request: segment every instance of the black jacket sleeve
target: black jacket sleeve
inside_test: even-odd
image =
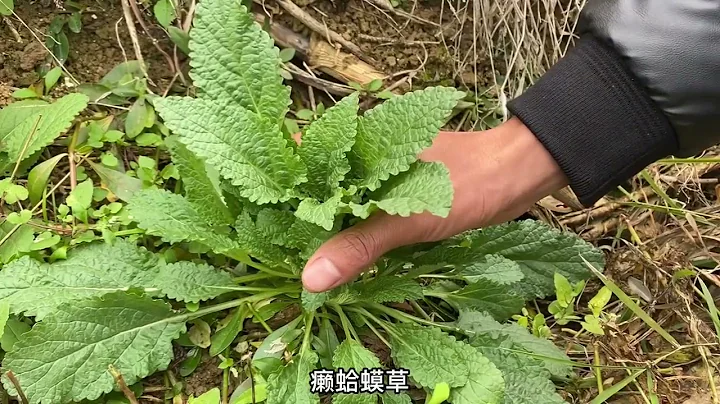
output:
[[[690,156],[720,141],[720,2],[713,0],[589,0],[581,14],[577,41],[572,49],[533,86],[509,104],[510,111],[528,126],[549,151],[569,178],[571,186],[584,205],[590,205],[613,188],[656,160],[669,155]]]

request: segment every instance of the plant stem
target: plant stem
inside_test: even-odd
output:
[[[193,312],[187,313],[183,316],[178,317],[178,321],[187,321],[198,318],[213,313],[229,309],[238,307],[246,303],[258,301],[276,296],[289,291],[286,289],[277,289],[273,292],[259,293],[254,295],[233,300],[208,307]]]
[[[225,367],[223,370],[222,385],[222,404],[228,404],[229,388],[229,367]],[[229,348],[226,348],[224,354],[225,358],[229,358]]]
[[[312,325],[314,320],[315,312],[316,311],[312,311],[307,314],[305,320],[305,333],[301,347],[301,357],[305,353],[310,342],[310,338],[312,334]]]
[[[373,309],[381,312],[401,321],[406,322],[414,322],[429,326],[436,327],[446,330],[454,332],[458,332],[463,334],[467,334],[467,332],[459,328],[426,320],[380,304],[373,303],[368,306]]]
[[[232,280],[235,282],[240,284],[245,283],[271,278],[274,276],[266,273],[255,273],[257,274],[243,275],[245,276],[236,277]]]
[[[254,317],[260,322],[263,327],[269,334],[273,332],[272,328],[267,324],[257,312],[253,306],[252,304],[247,304],[248,308],[251,312],[253,316]]]
[[[353,339],[353,334],[356,340],[360,340],[359,339],[356,333],[355,335],[354,328],[351,333],[352,326],[349,320],[343,311],[341,306],[338,304],[334,304],[333,307],[336,312],[337,312],[341,322],[346,338],[347,339]]]
[[[126,383],[121,373],[111,364],[109,367],[109,371],[114,379],[119,389],[120,389],[131,404],[139,404],[135,395],[129,388]]]

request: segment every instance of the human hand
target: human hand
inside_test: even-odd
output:
[[[422,161],[443,162],[448,168],[454,189],[452,209],[446,219],[426,213],[404,217],[389,215],[383,212],[376,213],[363,222],[339,233],[321,246],[309,260],[302,274],[303,286],[311,292],[322,292],[336,287],[353,279],[388,251],[405,245],[443,240],[467,230],[502,223],[516,218],[524,213],[538,200],[567,185],[567,179],[545,148],[518,119],[514,118],[489,131],[463,133],[441,132],[430,147],[419,156]]]

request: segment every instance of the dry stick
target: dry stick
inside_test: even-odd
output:
[[[394,14],[401,17],[425,24],[431,25],[436,27],[440,27],[440,24],[418,17],[412,14],[406,12],[402,10],[397,9],[387,0],[365,0],[376,6]]]
[[[132,13],[132,7],[129,2],[133,2],[136,0],[121,0],[123,12],[124,17],[126,24],[133,46],[136,58],[140,64],[142,70],[145,76],[149,81],[149,76],[147,72],[145,63],[142,55],[140,46],[136,31]]]
[[[21,37],[9,18],[3,15],[2,19],[5,23],[15,39],[18,43],[22,43],[23,42]]]
[[[109,365],[108,369],[115,381],[118,386],[123,393],[130,402],[132,404],[139,404],[134,394],[128,387],[124,380],[122,375],[113,365]]]
[[[21,403],[26,404],[30,403],[22,390],[18,381],[16,377],[12,371],[8,370],[5,374],[6,377],[10,380],[19,396]]]
[[[25,141],[21,150],[20,155],[17,160],[14,168],[10,177],[11,179],[15,177],[19,168],[19,166],[23,159],[29,145],[37,130],[39,123],[43,117],[40,113],[29,135]]]
[[[136,19],[157,50],[161,53],[170,67],[172,73],[174,74],[179,71],[175,69],[180,67],[173,60],[159,45],[157,40],[152,36],[147,26],[144,21],[135,1],[134,0],[130,0],[129,4]],[[180,79],[183,84],[187,86],[184,76],[180,73]]]
[[[322,36],[327,37],[329,41],[338,43],[359,58],[369,63],[374,63],[373,59],[364,54],[358,46],[346,39],[338,33],[330,29],[289,0],[276,0],[277,3],[291,15],[312,30]]]
[[[75,189],[77,185],[77,179],[75,159],[75,149],[77,142],[77,138],[80,132],[79,125],[76,125],[71,141],[68,147],[68,155],[70,175],[71,191]]]

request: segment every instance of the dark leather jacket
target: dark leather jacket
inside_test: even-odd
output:
[[[509,107],[535,134],[555,158],[570,179],[571,185],[584,204],[590,205],[611,189],[657,159],[670,155],[689,156],[720,142],[720,0],[589,0],[582,12],[578,31],[580,38],[572,50],[524,94],[511,102]]]

